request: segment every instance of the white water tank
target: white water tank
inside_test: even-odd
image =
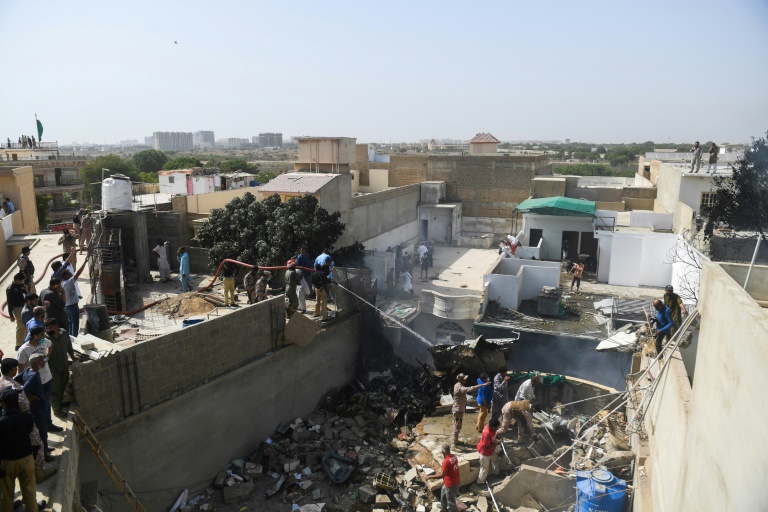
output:
[[[103,180],[102,185],[102,209],[106,211],[130,211],[132,208],[132,186],[130,178],[120,174],[116,174]]]

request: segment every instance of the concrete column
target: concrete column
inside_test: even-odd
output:
[[[181,246],[188,246],[190,242],[188,223],[187,196],[177,196],[172,198],[172,210],[179,213],[179,237]]]
[[[137,281],[149,283],[153,281],[150,270],[149,256],[150,252],[147,229],[146,212],[133,212],[132,216],[137,274]]]

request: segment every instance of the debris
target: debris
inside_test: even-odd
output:
[[[358,488],[359,494],[359,499],[364,503],[372,503],[375,499],[377,492],[374,488],[369,485],[364,485]]]
[[[324,456],[321,463],[324,472],[331,481],[336,484],[340,484],[347,480],[352,473],[354,466],[354,461],[348,458],[331,451],[329,451]]]
[[[224,502],[228,504],[235,502],[248,497],[248,496],[255,486],[253,480],[249,480],[230,486],[224,487]]]

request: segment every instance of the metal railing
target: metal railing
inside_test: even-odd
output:
[[[58,145],[57,141],[47,142],[41,142],[35,141],[34,145],[28,143],[24,143],[12,142],[8,143],[7,138],[5,142],[0,143],[0,149],[22,149],[26,150],[43,149],[58,149]]]

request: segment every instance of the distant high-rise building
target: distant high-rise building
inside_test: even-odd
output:
[[[147,136],[149,137],[144,137],[145,145],[145,146],[154,147],[154,137],[152,136]]]
[[[283,147],[282,133],[260,133],[258,136],[258,142],[259,146],[263,148],[270,147]]]
[[[249,143],[249,140],[246,138],[227,138],[219,140],[219,144],[227,148],[234,149],[238,149]]]
[[[194,133],[193,142],[196,147],[214,147],[215,143],[214,131],[199,131]]]
[[[190,132],[154,132],[153,137],[154,149],[163,151],[182,150],[189,150],[193,149],[193,134]]]

